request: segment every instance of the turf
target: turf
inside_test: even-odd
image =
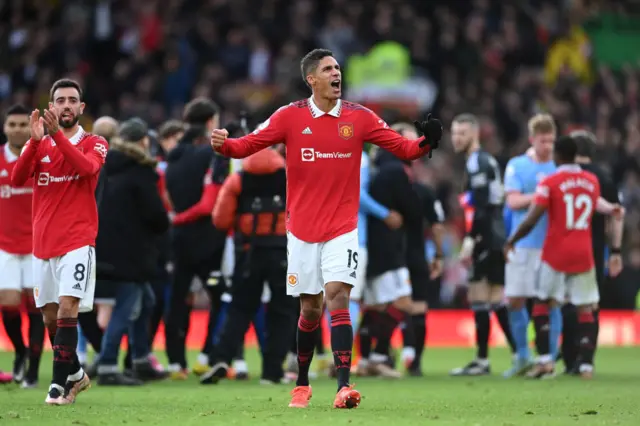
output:
[[[638,394],[640,390],[640,371],[637,367],[640,356],[640,348],[600,349],[598,356],[597,378],[589,382],[574,378],[562,377],[547,381],[505,380],[498,374],[508,366],[509,358],[504,350],[492,350],[494,376],[478,378],[452,378],[447,375],[448,370],[467,361],[472,354],[469,350],[447,349],[430,349],[424,359],[425,377],[394,381],[366,378],[354,380],[363,395],[361,406],[354,410],[334,410],[331,406],[336,389],[334,380],[320,379],[312,381],[314,396],[308,410],[288,409],[290,385],[260,386],[255,379],[249,382],[226,381],[216,386],[202,386],[193,378],[185,382],[163,382],[136,388],[101,388],[96,385],[81,395],[73,406],[47,407],[43,402],[51,364],[50,354],[44,360],[40,389],[23,390],[14,385],[0,386],[0,425],[177,425],[246,424],[306,426],[319,425],[362,425],[375,426],[384,423],[395,425],[541,426],[568,425],[639,425]],[[12,354],[0,353],[0,369],[11,366]],[[249,358],[250,365],[259,366],[257,353]]]

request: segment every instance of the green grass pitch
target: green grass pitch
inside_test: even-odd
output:
[[[248,382],[225,381],[215,386],[201,386],[194,377],[184,382],[162,382],[135,388],[101,388],[96,385],[79,397],[73,406],[48,407],[43,404],[51,369],[51,353],[44,356],[39,390],[23,390],[14,385],[0,386],[0,425],[15,426],[40,425],[45,426],[68,425],[94,426],[103,425],[242,425],[246,424],[308,426],[361,425],[374,426],[386,424],[395,425],[523,426],[610,425],[640,425],[640,348],[603,348],[598,351],[596,377],[591,381],[563,377],[542,381],[529,381],[522,379],[503,380],[499,374],[509,365],[509,356],[503,348],[491,350],[493,376],[477,378],[453,378],[448,376],[448,370],[467,362],[474,353],[467,349],[429,349],[423,358],[424,378],[410,378],[394,381],[370,378],[353,378],[363,396],[361,406],[354,410],[336,410],[331,407],[336,388],[334,380],[320,378],[312,381],[314,395],[309,410],[288,409],[290,385],[261,386],[257,381],[258,354],[250,352],[249,362],[253,369],[253,379]],[[12,354],[0,352],[0,368],[8,369],[12,362]]]

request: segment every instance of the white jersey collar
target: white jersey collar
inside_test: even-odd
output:
[[[334,107],[327,113],[326,113],[318,108],[313,99],[312,95],[308,100],[308,101],[313,118],[317,118],[326,114],[330,115],[337,118],[341,116],[341,99],[339,99]]]

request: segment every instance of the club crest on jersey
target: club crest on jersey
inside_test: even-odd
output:
[[[354,132],[354,128],[352,123],[340,123],[338,124],[339,136],[344,139],[347,140],[353,137]]]

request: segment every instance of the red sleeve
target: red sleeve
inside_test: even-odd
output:
[[[23,186],[29,178],[33,176],[35,169],[35,164],[34,160],[37,154],[39,145],[41,141],[37,141],[30,139],[25,145],[21,154],[17,161],[12,172],[11,180],[13,185],[18,186]]]
[[[212,215],[212,219],[215,227],[221,230],[229,229],[233,228],[238,202],[238,197],[241,192],[242,182],[239,173],[234,173],[226,179],[221,188],[219,198],[215,205]]]
[[[367,110],[363,112],[366,116],[367,123],[366,128],[365,141],[370,142],[392,153],[402,160],[415,160],[427,154],[430,150],[430,146],[426,145],[420,149],[419,144],[424,140],[424,136],[414,140],[408,139],[403,137],[397,132],[391,129],[384,120],[371,111]]]
[[[192,222],[202,217],[211,215],[220,189],[220,185],[213,183],[211,179],[212,169],[209,169],[205,177],[203,191],[200,201],[183,212],[177,214],[173,219],[173,225],[181,225]]]
[[[549,204],[550,195],[551,189],[550,183],[548,179],[544,179],[537,185],[536,189],[533,202],[537,205],[547,208]]]
[[[105,161],[108,148],[106,141],[100,137],[94,136],[95,144],[87,153],[83,153],[76,148],[64,135],[60,129],[52,137],[63,156],[72,166],[81,177],[90,176],[97,174]]]
[[[271,117],[261,124],[250,135],[235,139],[228,138],[218,151],[223,156],[234,158],[245,158],[263,149],[279,143],[286,143],[286,131],[285,127],[287,122],[283,117],[289,109],[287,105],[277,110]]]
[[[165,172],[158,168],[156,170],[159,176],[158,180],[157,185],[158,192],[163,202],[165,209],[169,212],[173,210],[171,203],[168,197],[168,193],[166,187],[166,178],[164,173]]]

